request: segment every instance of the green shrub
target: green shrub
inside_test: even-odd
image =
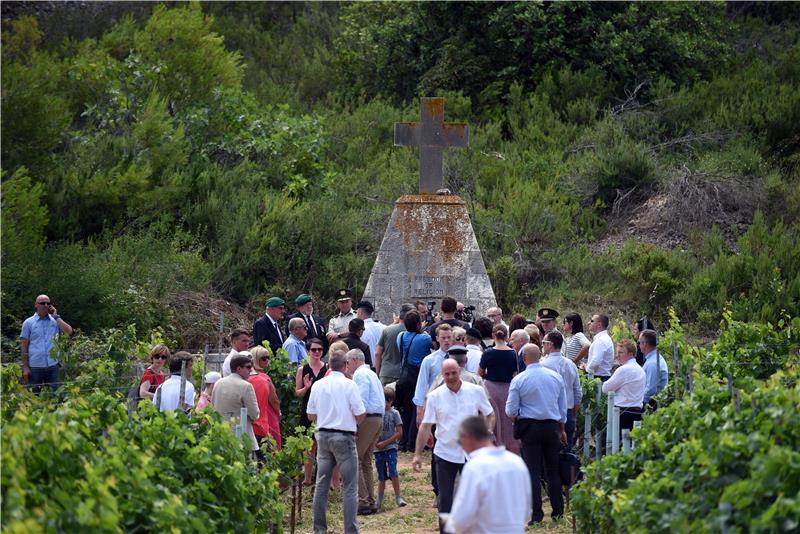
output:
[[[62,139],[62,133],[70,123],[69,102],[60,95],[58,90],[63,77],[63,65],[56,57],[39,49],[42,36],[36,17],[21,16],[10,21],[10,30],[3,31],[2,108],[2,131],[3,135],[2,152],[3,168],[7,171],[14,171],[20,166],[25,166],[38,172],[47,167],[50,151],[56,148]]]
[[[734,383],[740,400],[737,404],[719,377],[695,374],[693,395],[686,394],[644,418],[642,429],[631,433],[637,447],[630,453],[608,456],[586,467],[584,479],[574,491],[574,508],[580,530],[601,532],[623,530],[635,532],[717,530],[723,525],[733,530],[782,531],[796,529],[800,515],[800,504],[795,497],[800,489],[800,478],[793,466],[799,461],[800,429],[796,406],[800,398],[800,385],[797,360],[785,361],[785,346],[769,345],[758,349],[763,340],[748,329],[729,323],[708,354],[723,353],[732,364],[749,363],[742,358],[783,361],[785,365],[778,364],[779,371],[764,382],[740,374]],[[794,352],[797,348],[797,319],[785,334]],[[670,368],[672,388],[676,379]]]
[[[270,524],[281,528],[283,511],[280,499],[277,471],[257,472],[246,459],[246,449],[214,411],[187,416],[179,412],[157,414],[152,403],[141,403],[138,413],[129,420],[124,404],[115,397],[96,392],[73,396],[61,405],[51,408],[37,400],[22,406],[2,426],[2,508],[5,530],[12,532],[89,530],[119,532],[143,529],[150,531],[247,532],[268,530]]]
[[[695,274],[686,288],[678,297],[678,308],[684,311],[687,317],[697,317],[706,312],[704,316],[719,320],[722,308],[729,307],[735,320],[775,322],[785,313],[796,317],[800,312],[800,242],[797,225],[788,226],[778,223],[770,229],[759,212],[753,223],[737,241],[738,251],[723,251],[715,258],[713,263]]]

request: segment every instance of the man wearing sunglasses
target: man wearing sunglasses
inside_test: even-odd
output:
[[[212,404],[217,412],[234,427],[241,422],[239,420],[241,408],[247,408],[247,416],[244,431],[250,439],[252,452],[258,451],[259,446],[253,430],[253,422],[259,418],[260,412],[254,387],[248,380],[250,374],[253,367],[251,354],[245,351],[240,353],[232,359],[230,363],[232,374],[221,379],[216,384],[212,393]]]
[[[289,337],[283,342],[283,347],[287,352],[290,362],[296,365],[300,365],[307,356],[307,352],[306,345],[304,341],[306,339],[308,327],[302,318],[295,317],[290,320],[288,329],[290,333]]]
[[[60,363],[50,355],[53,344],[53,340],[62,332],[68,335],[72,334],[73,328],[60,317],[47,295],[39,295],[35,302],[35,314],[23,322],[21,334],[21,356],[22,376],[23,380],[35,393],[39,393],[42,385],[49,385],[54,391],[59,385],[59,379]]]

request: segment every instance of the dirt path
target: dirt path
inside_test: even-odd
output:
[[[430,483],[430,469],[426,467],[419,473],[414,472],[411,466],[413,454],[401,452],[398,456],[398,471],[401,483],[401,492],[404,499],[408,502],[408,506],[400,508],[396,507],[391,485],[387,483],[387,493],[382,511],[376,514],[357,517],[362,534],[434,534],[438,533],[436,502]],[[328,529],[330,533],[342,532],[341,490],[331,490],[328,509]],[[312,521],[312,508],[313,492],[304,487],[302,517],[296,532],[308,533],[313,532]],[[528,528],[527,532],[549,532],[561,534],[572,533],[571,521],[563,520],[555,523],[546,519],[543,524]],[[430,453],[424,453],[423,466],[430,466]],[[549,514],[549,508],[545,502],[545,515]]]

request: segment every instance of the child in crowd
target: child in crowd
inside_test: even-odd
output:
[[[211,405],[211,397],[215,383],[222,377],[220,373],[212,371],[207,373],[205,376],[205,389],[201,392],[200,397],[195,408],[196,411],[200,411],[207,406]]]
[[[401,498],[399,477],[397,470],[397,444],[402,435],[403,430],[401,417],[398,411],[392,407],[395,397],[395,391],[387,386],[384,390],[385,400],[385,412],[383,416],[383,426],[375,448],[375,461],[379,479],[377,507],[380,512],[382,507],[387,479],[391,478],[393,488],[395,495],[395,502],[399,508],[408,504]]]

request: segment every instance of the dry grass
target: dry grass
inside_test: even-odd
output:
[[[411,467],[412,453],[399,453],[398,458],[398,469],[403,497],[408,503],[408,507],[396,508],[391,485],[387,483],[387,491],[382,513],[358,517],[361,532],[365,534],[434,534],[438,532],[436,502],[431,486],[429,469],[423,468],[422,472],[416,474]],[[331,489],[328,511],[328,524],[329,532],[342,532],[341,491]],[[567,534],[572,532],[571,517],[557,522],[546,519],[542,524],[528,528],[526,532]],[[312,503],[313,493],[304,487],[302,516],[297,526],[296,533],[312,533]],[[430,453],[425,453],[423,466],[430,466]],[[549,516],[549,505],[545,502],[545,515]],[[289,533],[288,517],[285,528]]]

